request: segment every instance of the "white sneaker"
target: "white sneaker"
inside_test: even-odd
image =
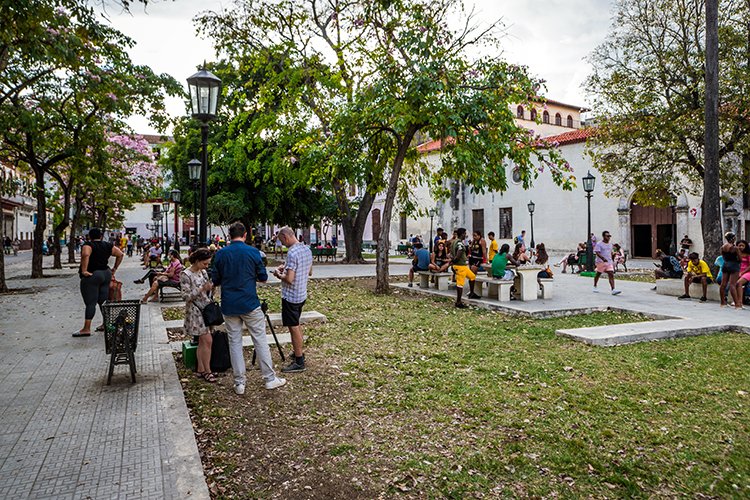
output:
[[[277,377],[273,380],[265,383],[265,388],[269,390],[272,390],[281,387],[285,385],[287,381],[283,378]]]
[[[621,291],[614,289],[613,289],[611,293],[614,297],[614,295],[618,295],[622,292]]]
[[[244,395],[245,391],[245,384],[235,384],[234,387],[234,392],[238,395]]]
[[[598,293],[599,291],[597,287],[593,287],[593,291],[594,293]]]

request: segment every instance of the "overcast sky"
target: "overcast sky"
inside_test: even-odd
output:
[[[603,41],[610,25],[612,0],[466,0],[467,5],[473,3],[480,20],[501,18],[508,33],[503,42],[504,57],[512,62],[527,65],[534,75],[547,80],[547,98],[586,107],[587,103],[581,85],[591,69],[585,59],[592,50]],[[231,6],[231,0],[151,0],[146,9],[136,3],[129,14],[110,6],[106,13],[116,28],[135,40],[137,44],[130,52],[135,63],[149,65],[156,73],[168,73],[183,83],[203,60],[214,60],[215,55],[209,41],[198,38],[192,20],[195,15],[204,10],[220,10],[223,6]],[[138,133],[154,133],[144,118],[134,117],[128,121]],[[175,115],[186,113],[184,103],[178,100],[168,102],[168,110]]]

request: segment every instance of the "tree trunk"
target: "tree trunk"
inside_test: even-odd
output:
[[[76,196],[75,202],[75,206],[76,210],[71,222],[70,240],[68,243],[68,264],[76,264],[75,253],[76,243],[75,241],[79,227],[80,223],[80,215],[82,208],[82,200]]]
[[[342,214],[341,225],[343,229],[345,245],[346,255],[342,262],[349,264],[364,264],[365,261],[362,256],[362,243],[364,230],[370,210],[374,201],[374,196],[367,192],[364,194],[357,210],[356,216],[352,216],[352,210],[346,192],[345,186],[338,180],[333,180],[333,188],[337,204],[339,209]]]
[[[38,166],[34,169],[35,175],[36,187],[35,192],[37,204],[37,219],[34,231],[34,237],[32,249],[32,264],[31,279],[43,278],[43,243],[45,239],[44,235],[46,230],[46,197],[44,177],[44,171]]]
[[[718,80],[719,63],[718,56],[718,0],[706,0],[706,63],[705,84],[706,88],[705,97],[705,132],[704,161],[705,171],[703,181],[702,215],[701,219],[704,247],[704,255],[713,256],[718,255],[722,244],[721,225],[721,212],[719,162],[719,133],[718,100],[719,87]]]
[[[390,292],[389,280],[389,249],[390,245],[389,238],[391,219],[397,191],[402,166],[412,139],[418,128],[412,125],[407,131],[402,139],[396,156],[394,162],[387,190],[382,214],[380,235],[379,235],[376,253],[376,293],[381,294],[385,294]]]

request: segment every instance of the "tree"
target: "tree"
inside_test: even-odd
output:
[[[590,149],[595,166],[610,178],[615,193],[623,194],[635,188],[637,201],[664,206],[683,190],[702,195],[702,228],[706,255],[717,255],[721,244],[720,225],[720,185],[728,189],[747,184],[747,171],[743,175],[742,159],[748,155],[750,124],[750,74],[747,69],[750,58],[750,9],[747,1],[722,0],[719,17],[719,60],[723,72],[719,74],[718,107],[720,121],[718,131],[719,145],[714,155],[719,171],[715,172],[705,160],[706,59],[705,54],[706,19],[702,0],[618,1],[611,31],[607,39],[590,57],[595,70],[586,83],[593,98],[598,112],[596,138]]]
[[[182,94],[181,89],[171,77],[155,75],[148,67],[134,65],[125,51],[134,43],[117,31],[98,22],[92,10],[73,0],[27,1],[3,3],[1,17],[16,19],[0,40],[0,65],[3,69],[0,78],[0,117],[4,124],[0,146],[0,157],[9,162],[28,165],[35,175],[38,221],[35,229],[32,263],[32,277],[42,277],[42,245],[46,229],[46,175],[56,176],[58,166],[74,163],[74,158],[82,159],[92,145],[100,144],[107,130],[124,130],[123,117],[138,113],[150,116],[154,125],[162,128],[166,123],[163,102],[164,94]]]
[[[527,187],[538,173],[533,160],[548,168],[555,181],[568,188],[572,181],[558,152],[528,130],[517,126],[509,105],[527,102],[538,97],[541,82],[530,77],[525,68],[505,63],[494,55],[499,52],[496,24],[482,31],[472,27],[472,15],[465,15],[461,0],[391,0],[348,2],[313,0],[287,0],[280,2],[237,2],[237,10],[203,16],[200,23],[215,39],[220,50],[241,66],[249,50],[274,55],[281,46],[286,57],[284,64],[276,65],[263,94],[280,95],[280,86],[287,90],[282,113],[273,132],[283,134],[283,130],[306,122],[307,137],[293,148],[315,168],[310,177],[328,179],[339,206],[346,239],[348,261],[355,261],[360,256],[362,233],[375,194],[386,192],[377,255],[377,291],[388,292],[388,254],[391,217],[404,168],[410,168],[423,180],[458,179],[479,191],[507,189],[504,162],[511,159],[523,173]],[[442,164],[435,172],[421,167],[412,143],[419,131],[433,137],[455,138],[446,142]],[[347,191],[350,184],[366,186],[357,214],[353,213]],[[458,30],[450,27],[457,18],[465,21]],[[494,56],[470,56],[483,50]]]

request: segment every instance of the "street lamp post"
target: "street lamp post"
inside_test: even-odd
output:
[[[533,217],[535,209],[535,205],[533,201],[530,201],[527,206],[530,216],[530,225],[531,239],[530,243],[532,254],[535,248],[534,231],[533,221]]]
[[[198,182],[201,176],[201,162],[196,159],[193,159],[188,162],[189,173],[189,177],[193,184],[193,192],[194,208],[193,212],[194,218],[193,226],[194,240],[194,245],[198,247],[198,210],[197,206],[198,202]]]
[[[174,245],[175,249],[179,252],[179,237],[178,214],[178,205],[181,201],[181,190],[174,188],[171,193],[171,199],[175,206],[174,209],[174,230],[175,240]]]
[[[429,250],[431,254],[433,251],[433,243],[434,245],[433,236],[433,221],[435,214],[436,216],[437,210],[434,208],[430,208],[428,214],[429,212],[430,220],[430,235]]]
[[[587,243],[587,255],[586,268],[588,272],[592,272],[594,267],[593,264],[593,250],[591,236],[591,200],[596,178],[589,171],[586,176],[582,178],[583,188],[586,193],[588,205],[588,220]]]
[[[201,160],[201,197],[199,242],[205,243],[207,239],[207,164],[208,160],[207,153],[208,123],[216,118],[218,99],[221,89],[221,80],[206,69],[202,69],[187,79],[191,100],[192,117],[201,122],[202,151]]]
[[[163,243],[162,245],[164,254],[168,254],[170,245],[170,241],[168,232],[169,226],[168,222],[169,222],[168,218],[170,207],[170,202],[165,199],[162,204],[164,215]]]

